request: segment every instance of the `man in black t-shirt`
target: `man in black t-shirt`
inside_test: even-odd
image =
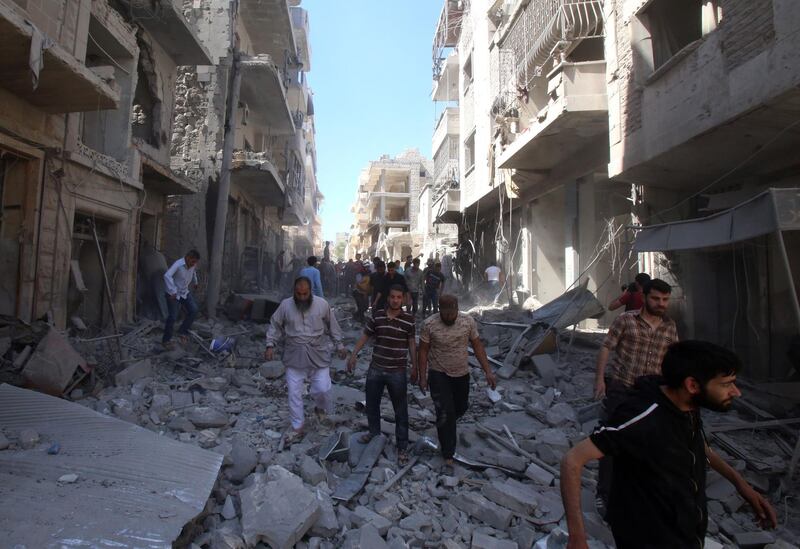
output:
[[[444,283],[445,278],[441,271],[441,263],[438,262],[434,264],[432,269],[428,267],[424,276],[424,285],[423,316],[427,315],[428,307],[431,307],[433,314],[437,314],[439,310],[438,298]]]
[[[408,287],[404,276],[396,272],[396,262],[391,262],[386,265],[386,274],[380,278],[377,284],[373,283],[375,290],[375,296],[373,300],[373,310],[386,309],[387,301],[390,289],[394,286],[401,286],[404,292],[403,301],[406,302],[408,298]]]

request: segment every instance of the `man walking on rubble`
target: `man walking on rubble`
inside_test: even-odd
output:
[[[618,316],[609,329],[598,355],[595,385],[595,399],[603,399],[603,413],[601,419],[612,417],[617,406],[627,398],[629,391],[641,376],[660,375],[662,361],[669,346],[679,340],[675,322],[666,315],[672,287],[663,280],[653,279],[644,286],[644,307]],[[613,462],[609,456],[601,460],[598,474],[597,495],[596,502],[599,514],[603,517],[607,508],[613,473]],[[606,366],[612,349],[615,353],[610,372],[606,373]]]
[[[458,310],[458,300],[454,295],[444,294],[439,298],[439,315],[433,315],[425,320],[420,335],[418,370],[412,368],[411,377],[412,383],[418,382],[421,390],[425,391],[429,385],[437,416],[436,426],[441,452],[447,466],[452,468],[457,440],[456,422],[467,410],[469,406],[470,373],[467,346],[471,345],[485,375],[487,383],[493,390],[496,386],[496,379],[490,365],[474,319]]]
[[[366,323],[363,335],[356,343],[347,365],[348,372],[352,373],[356,365],[357,355],[370,338],[374,338],[374,345],[371,363],[366,377],[366,410],[369,427],[369,432],[361,437],[360,442],[367,443],[381,432],[380,426],[381,422],[380,405],[385,386],[388,391],[395,414],[395,434],[399,465],[405,465],[408,460],[407,452],[409,432],[407,393],[407,368],[409,352],[412,360],[412,371],[417,371],[417,362],[414,317],[402,309],[405,294],[402,286],[396,285],[390,288],[386,309],[378,309]]]
[[[734,399],[742,395],[734,382],[743,364],[733,352],[708,342],[686,341],[671,345],[663,358],[662,377],[654,376],[638,378],[635,394],[617,407],[610,418],[564,456],[561,465],[561,490],[569,531],[568,549],[588,548],[581,509],[581,470],[588,461],[610,455],[616,459],[607,517],[618,549],[639,548],[703,548],[708,518],[706,507],[706,464],[733,484],[743,499],[751,504],[761,527],[777,527],[776,513],[767,500],[750,486],[739,474],[708,446],[702,430],[700,407],[722,412],[729,409]]]
[[[411,267],[407,269],[404,276],[407,284],[410,296],[410,302],[407,307],[407,311],[410,309],[411,314],[416,317],[418,309],[419,296],[423,283],[423,271],[419,268],[420,262],[419,258],[414,258]]]
[[[182,343],[188,342],[189,331],[198,313],[198,307],[190,291],[190,285],[196,288],[198,283],[196,269],[200,256],[197,250],[192,249],[188,251],[184,257],[174,262],[164,275],[164,279],[166,287],[168,313],[165,323],[162,343],[165,348],[169,348],[172,344],[173,328],[180,309],[183,308],[185,312],[185,317],[177,332]]]
[[[331,387],[330,368],[334,347],[340,359],[346,358],[346,352],[342,344],[342,333],[333,311],[325,299],[312,295],[310,279],[300,276],[294,281],[294,296],[284,299],[272,316],[266,337],[265,360],[270,361],[274,359],[274,348],[280,336],[285,336],[284,349],[282,360],[286,369],[291,430],[286,439],[287,445],[303,437],[304,424],[303,389],[305,380],[310,381],[310,393],[314,399],[318,418],[322,421],[331,411],[332,404],[330,396]]]

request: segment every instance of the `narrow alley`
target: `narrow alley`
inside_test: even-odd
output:
[[[723,548],[800,548],[800,221],[800,4],[792,0],[444,0],[399,4],[318,0],[0,0],[0,501],[0,546],[17,548],[84,547],[222,549],[400,549]]]

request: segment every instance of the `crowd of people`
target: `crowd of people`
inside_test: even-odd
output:
[[[603,414],[597,430],[566,453],[561,463],[560,486],[569,532],[568,548],[588,548],[581,497],[582,468],[591,460],[600,460],[595,506],[611,527],[617,548],[703,548],[708,522],[705,486],[708,466],[729,481],[752,508],[761,527],[774,528],[778,521],[773,506],[707,444],[703,430],[701,407],[724,413],[741,394],[735,383],[743,364],[733,351],[705,341],[679,341],[675,322],[666,315],[673,288],[665,281],[640,274],[608,308],[627,308],[612,322],[597,357],[594,397],[602,401]],[[349,354],[333,310],[325,298],[325,276],[312,256],[292,284],[292,296],[283,300],[271,319],[266,336],[265,360],[273,360],[279,339],[284,341],[282,358],[286,371],[291,426],[284,438],[288,445],[303,438],[305,426],[303,395],[308,382],[319,421],[324,423],[332,410],[330,369],[334,355],[347,360],[347,370],[354,373],[358,354],[370,341],[373,348],[365,386],[368,430],[360,440],[365,443],[380,434],[380,403],[386,388],[395,413],[395,441],[400,465],[408,461],[409,424],[407,395],[409,382],[431,392],[436,415],[436,427],[446,474],[451,474],[458,440],[457,421],[469,409],[470,373],[467,348],[471,346],[489,387],[494,389],[497,382],[480,338],[476,321],[460,310],[457,296],[441,293],[444,282],[440,263],[432,261],[421,271],[419,258],[408,257],[404,265],[374,258],[369,266],[357,258],[347,263],[346,289],[353,292],[365,330]],[[197,310],[190,291],[200,257],[194,249],[173,264],[164,276],[170,313],[164,328],[164,344],[169,345],[180,307],[188,313],[177,334],[185,339]],[[423,314],[430,310],[417,338],[417,298],[423,293]],[[487,268],[486,279],[499,285],[501,273]]]

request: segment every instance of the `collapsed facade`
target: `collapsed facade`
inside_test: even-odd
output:
[[[459,258],[476,280],[490,261],[497,259],[508,275],[511,288],[547,302],[583,279],[604,303],[612,300],[639,269],[668,280],[675,285],[673,314],[685,336],[709,339],[734,347],[751,360],[751,375],[772,378],[792,371],[792,337],[799,329],[793,265],[799,250],[793,232],[770,231],[742,244],[734,237],[707,243],[700,239],[689,245],[632,244],[647,233],[632,228],[702,217],[734,207],[771,187],[796,188],[797,168],[792,153],[798,143],[796,112],[798,78],[797,29],[800,16],[792,3],[779,0],[652,1],[636,0],[463,0],[445,2],[434,34],[433,55],[434,81],[433,100],[443,107],[439,135],[457,119],[456,140],[459,178],[454,178],[436,212],[440,220],[459,220]],[[756,287],[764,288],[760,299],[747,298]],[[777,329],[779,317],[793,319],[789,326]]]
[[[263,288],[269,285],[276,257],[282,249],[301,257],[321,248],[321,221],[317,213],[322,197],[316,182],[316,155],[313,96],[306,77],[311,65],[308,12],[295,3],[284,0],[254,1],[246,0],[232,4],[218,0],[204,0],[190,10],[190,19],[197,27],[214,60],[214,67],[186,68],[180,77],[177,92],[184,107],[177,118],[173,142],[173,168],[197,183],[201,192],[192,196],[174,198],[171,205],[172,243],[168,248],[172,255],[178,256],[186,242],[194,241],[202,253],[210,248],[221,170],[225,123],[222,113],[232,91],[232,70],[235,50],[240,52],[241,85],[236,112],[235,128],[221,278],[223,290],[241,291]]]
[[[0,6],[0,187],[2,191],[0,293],[0,313],[30,320],[49,313],[57,326],[63,327],[71,316],[79,316],[89,326],[103,326],[113,313],[118,320],[132,320],[141,296],[148,291],[149,250],[165,244],[167,196],[196,192],[195,183],[170,171],[170,140],[175,102],[173,94],[179,65],[210,65],[209,55],[184,17],[171,2],[156,2],[147,7],[125,1],[79,0],[40,4],[2,0]]]

